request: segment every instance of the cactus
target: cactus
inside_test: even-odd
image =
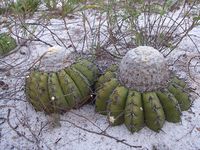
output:
[[[144,125],[144,116],[142,104],[142,95],[138,92],[131,90],[129,90],[129,91],[126,103],[125,112],[125,120],[124,122],[126,126],[132,133],[140,130]]]
[[[83,60],[73,65],[72,66],[76,69],[82,73],[80,74],[83,74],[88,80],[90,84],[93,84],[96,80],[98,75],[98,71],[97,67],[93,65],[90,61],[86,60]]]
[[[145,123],[148,127],[154,131],[158,132],[162,127],[164,123],[165,119],[165,117],[163,109],[161,104],[156,94],[157,93],[151,92],[146,92],[144,93],[143,94],[143,102],[145,118]]]
[[[107,110],[106,110],[110,94],[111,93],[112,93],[117,86],[118,85],[118,81],[115,79],[111,79],[111,80],[105,83],[102,87],[97,94],[96,99],[96,109],[99,113],[107,115],[105,114],[107,114]]]
[[[139,58],[137,58],[133,55],[129,53],[130,56],[125,56],[126,60],[121,62],[119,69],[111,70],[108,68],[104,74],[100,77],[96,84],[97,89],[96,90],[97,97],[96,98],[96,111],[102,114],[107,114],[109,123],[114,126],[124,123],[130,132],[136,132],[142,129],[146,125],[150,129],[158,133],[162,128],[165,121],[176,123],[181,121],[181,111],[188,110],[191,104],[187,90],[187,85],[184,81],[180,79],[175,75],[171,75],[167,67],[163,71],[163,67],[167,62],[162,62],[160,67],[159,64],[153,64],[157,61],[152,60],[153,56],[147,57],[155,50],[151,50],[151,53],[147,52],[147,55],[143,48],[147,47],[142,47],[142,51],[135,49],[141,52],[133,52],[146,56],[139,56],[146,64],[139,65]],[[153,67],[157,66],[157,72],[152,71],[149,65],[150,63]],[[166,60],[160,56],[157,58],[159,62]],[[158,73],[162,74],[162,78],[155,80],[159,75]],[[134,74],[135,70],[138,70],[141,69],[139,74]],[[136,69],[132,72],[127,69]],[[127,58],[132,59],[126,62]],[[116,75],[116,72],[119,72],[119,75]],[[136,59],[137,63],[133,64]],[[156,52],[156,56],[160,54]],[[126,63],[131,61],[131,64]],[[146,79],[146,81],[141,81]]]
[[[92,63],[86,60],[82,60],[72,65],[57,72],[49,72],[49,73],[36,70],[32,71],[27,77],[25,86],[27,98],[34,107],[36,111],[44,111],[48,114],[53,113],[60,113],[65,112],[73,108],[77,108],[88,100],[92,91],[92,86],[97,77],[98,73],[98,68]],[[77,66],[81,64],[83,65],[83,70],[79,71]],[[89,64],[91,66],[90,70],[86,69]]]
[[[0,56],[6,55],[7,54],[12,50],[15,48],[16,48],[17,45],[15,39],[8,35],[4,33],[2,34],[0,34]]]
[[[90,91],[90,86],[89,82],[83,74],[82,74],[77,70],[72,67],[68,68],[65,69],[66,72],[74,82],[80,92],[82,97],[87,97],[89,95]]]
[[[190,102],[189,98],[187,94],[180,90],[180,87],[175,87],[171,85],[174,81],[172,80],[167,89],[158,90],[154,92],[141,92],[129,89],[122,85],[120,83],[116,77],[112,77],[109,81],[105,81],[97,90],[96,105],[96,111],[102,114],[108,114],[108,119],[111,125],[118,125],[124,123],[128,129],[133,133],[138,131],[143,128],[144,124],[152,130],[156,132],[160,131],[165,121],[176,123],[181,121],[181,110],[188,110]],[[100,80],[106,76],[109,71],[100,77]],[[99,84],[99,82],[96,83]]]
[[[102,84],[110,80],[111,78],[116,77],[116,73],[115,72],[117,71],[118,67],[115,65],[111,65],[106,71],[106,73],[102,76],[99,77],[98,82],[97,81],[95,88],[96,86],[96,90],[97,89],[101,87],[101,85],[104,85]]]
[[[69,106],[71,108],[78,105],[81,98],[82,97],[80,92],[78,88],[74,82],[70,77],[65,71],[64,69],[62,70],[58,73],[58,77],[60,81],[60,85],[63,90],[63,94],[65,95],[65,99],[66,99]]]
[[[97,81],[95,88],[96,86],[96,89],[101,88],[101,87],[103,84],[104,83],[110,80],[114,77],[115,77],[115,73],[110,71],[109,71],[105,73],[106,74],[102,76],[98,79],[98,83]]]
[[[186,83],[182,80],[175,76],[172,80],[172,83],[176,84],[182,87],[183,88],[187,87],[186,86]]]
[[[65,111],[63,110],[68,110],[69,108],[67,101],[66,102],[65,97],[64,95],[58,79],[57,77],[57,73],[56,73],[52,72],[54,73],[49,74],[48,81],[48,85],[50,100],[52,101],[54,110],[60,112]]]
[[[122,86],[118,86],[113,92],[111,96],[110,97],[111,100],[108,104],[108,116],[110,123],[110,124],[114,125],[118,125],[123,123],[124,121],[124,110],[126,102],[126,100],[128,93],[128,89],[126,89],[126,88]]]
[[[179,104],[182,111],[188,110],[190,108],[191,102],[189,98],[189,96],[185,90],[180,86],[172,83],[173,84],[170,84],[168,88],[169,90],[175,97],[178,101]]]
[[[158,96],[161,103],[163,107],[164,113],[165,111],[165,116],[167,121],[177,123],[175,122],[180,122],[181,120],[181,112],[180,107],[177,100],[176,99],[173,94],[168,91],[167,89],[163,90],[157,92],[157,96]],[[171,111],[168,111],[169,110]]]

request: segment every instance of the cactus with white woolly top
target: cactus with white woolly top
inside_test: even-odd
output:
[[[84,59],[75,63],[68,67],[62,69],[55,72],[48,72],[36,70],[32,71],[26,78],[26,86],[25,86],[27,98],[29,101],[37,111],[44,111],[48,114],[53,113],[62,113],[68,111],[73,108],[78,108],[84,104],[90,97],[92,93],[92,87],[97,79],[98,74],[98,70],[97,66],[93,63],[85,59]]]
[[[109,70],[105,72],[105,74],[100,77],[98,83],[97,81],[96,111],[102,114],[107,114],[110,125],[114,125],[125,124],[128,129],[132,132],[140,131],[145,125],[152,130],[158,133],[162,128],[164,124],[165,120],[171,122],[176,123],[181,121],[181,112],[189,109],[191,102],[189,95],[187,91],[187,86],[185,82],[174,75],[170,71],[166,61],[162,54],[153,48],[145,46],[141,46],[129,51],[124,57],[121,62],[118,70]]]

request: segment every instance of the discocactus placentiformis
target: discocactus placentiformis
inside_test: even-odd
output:
[[[6,55],[7,54],[12,50],[15,48],[16,48],[17,45],[15,39],[8,35],[4,33],[0,34],[0,56]]]
[[[89,61],[84,59],[75,63],[68,67],[62,69],[55,72],[47,72],[35,70],[30,73],[26,78],[26,92],[27,98],[37,111],[44,111],[49,114],[52,113],[60,113],[68,111],[73,108],[77,108],[86,102],[90,97],[92,93],[92,87],[97,79],[98,73],[98,69],[96,65]]]
[[[154,131],[159,132],[164,124],[165,120],[176,123],[181,121],[181,111],[188,110],[191,104],[188,92],[188,88],[185,82],[174,75],[173,75],[169,69],[165,59],[161,53],[151,47],[142,46],[129,51],[126,55],[125,55],[120,64],[118,69],[108,69],[99,79],[96,85],[96,111],[102,114],[107,114],[110,125],[119,125],[124,123],[128,129],[132,132],[136,132],[143,128],[145,124],[149,128]]]

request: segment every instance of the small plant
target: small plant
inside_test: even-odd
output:
[[[1,14],[5,14],[5,13],[10,11],[10,6],[12,2],[13,1],[8,0],[10,1],[6,0],[2,0],[0,3],[0,16]]]
[[[126,51],[129,48],[134,48],[138,46],[150,46],[155,48],[167,56],[176,48],[185,37],[189,36],[189,32],[196,26],[199,24],[200,13],[198,8],[192,16],[191,13],[200,2],[197,0],[188,1],[188,0],[179,1],[175,0],[156,1],[146,0],[129,0],[123,1],[113,0],[108,2],[102,1],[96,1],[96,4],[100,6],[99,8],[101,13],[107,17],[107,31],[104,26],[101,32],[106,33],[108,39],[103,42],[99,42],[104,49],[108,49],[108,45],[109,46],[117,47],[115,52],[111,52],[115,55],[124,56],[125,52],[123,51],[126,47]],[[122,51],[119,50],[123,49]]]
[[[7,9],[2,7],[2,9],[0,6],[0,15],[5,13]]]
[[[49,10],[53,10],[57,9],[58,1],[59,0],[44,0],[44,2],[46,6]]]
[[[109,68],[104,75],[100,77],[98,81],[96,86],[97,90],[96,103],[96,111],[102,114],[108,114],[108,119],[111,125],[119,125],[124,123],[128,129],[132,132],[136,132],[143,128],[145,124],[152,130],[158,132],[160,131],[165,121],[165,120],[176,123],[181,121],[181,111],[189,110],[191,103],[188,93],[188,89],[186,83],[170,73],[166,62],[162,54],[158,51],[151,47],[141,46],[129,51],[123,58],[119,66],[119,68],[117,71],[116,66]]]
[[[36,70],[32,71],[26,78],[26,94],[28,99],[37,111],[44,111],[49,114],[52,113],[60,113],[68,111],[73,108],[78,108],[84,104],[90,97],[91,92],[92,94],[92,86],[96,80],[98,73],[98,69],[94,64],[89,61],[84,59],[64,69],[62,69],[56,72],[43,72]]]
[[[75,11],[79,11],[77,10],[81,9],[80,4],[81,2],[85,2],[85,0],[46,0],[44,1],[46,6],[49,10],[55,10],[59,11],[59,12],[62,16],[66,16],[75,12]]]
[[[15,39],[8,35],[4,33],[2,34],[0,34],[0,56],[5,55],[7,54],[17,46]]]
[[[32,15],[38,8],[40,4],[40,0],[18,0],[15,2],[13,2],[10,6],[11,9],[14,13],[26,15]]]
[[[62,2],[62,16],[65,16],[72,13],[78,9],[79,9],[80,5],[79,6],[80,2],[83,2],[83,0],[65,0],[63,1]]]

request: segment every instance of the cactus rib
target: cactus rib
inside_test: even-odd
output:
[[[129,90],[129,91],[126,103],[125,112],[125,124],[126,126],[132,133],[140,130],[144,125],[144,115],[142,105],[142,97],[140,93],[132,90]]]
[[[168,89],[175,97],[178,101],[179,104],[182,111],[188,110],[190,108],[191,102],[187,93],[186,92],[181,86],[171,83],[168,88]]]
[[[145,117],[145,122],[147,126],[151,129],[156,132],[159,132],[163,125],[165,120],[165,117],[163,109],[157,96],[156,93],[152,92],[145,92],[147,93],[143,93],[143,102]]]
[[[117,86],[119,84],[117,80],[113,78],[114,79],[112,79],[108,82],[107,82],[103,85],[101,89],[98,90],[96,98],[96,111],[104,115],[108,114],[107,113],[107,107],[108,101],[110,96],[113,91]]]
[[[165,113],[166,119],[167,121],[176,123],[181,121],[181,112],[178,102],[174,96],[174,95],[169,92],[169,91],[165,89],[166,90],[162,90],[157,92],[157,96],[158,96],[161,103],[163,107],[163,109]]]
[[[128,89],[122,86],[118,86],[113,92],[110,97],[110,102],[108,104],[108,119],[111,125],[119,125],[123,123],[124,123],[124,112],[126,101],[128,94]]]

